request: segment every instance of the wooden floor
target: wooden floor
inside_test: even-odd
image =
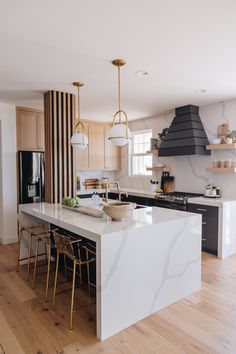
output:
[[[0,246],[0,354],[39,354],[106,353],[110,354],[117,353],[159,353],[168,354],[191,353],[236,353],[236,256],[230,257],[224,260],[219,260],[214,256],[203,254],[202,267],[202,290],[194,295],[167,308],[145,319],[107,340],[100,342],[95,335],[95,305],[86,306],[89,302],[93,302],[94,298],[88,298],[85,290],[80,290],[75,297],[80,299],[81,308],[74,316],[74,331],[68,330],[69,298],[69,293],[58,294],[56,313],[51,310],[51,300],[48,305],[44,301],[44,274],[38,277],[38,286],[34,292],[25,280],[25,274],[22,268],[19,274],[15,272],[16,253],[17,249],[15,245]],[[68,285],[62,284],[61,289]]]

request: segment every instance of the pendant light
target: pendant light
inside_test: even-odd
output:
[[[78,150],[83,150],[87,147],[88,143],[88,138],[86,134],[84,132],[84,126],[81,120],[80,115],[80,91],[79,93],[80,88],[85,84],[82,82],[74,82],[73,85],[78,88],[78,115],[77,119],[78,119],[77,123],[75,127],[75,131],[72,137],[71,138],[70,142],[73,147]]]
[[[120,67],[125,65],[127,63],[123,60],[121,59],[116,59],[112,61],[112,64],[118,68],[118,110],[114,115],[112,128],[110,130],[108,139],[110,139],[113,145],[119,146],[123,146],[127,144],[131,138],[131,134],[128,125],[128,120],[127,115],[125,111],[121,110],[121,104],[120,83]],[[123,114],[124,122],[122,122],[122,121],[122,116]]]

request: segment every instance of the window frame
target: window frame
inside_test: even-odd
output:
[[[134,135],[142,134],[147,133],[151,133],[151,138],[153,137],[153,133],[152,129],[143,129],[145,130],[140,130],[132,132],[132,137],[131,144],[129,144],[129,176],[132,177],[136,177],[149,178],[152,176],[152,172],[150,171],[145,171],[147,172],[151,172],[148,174],[133,174],[133,161],[132,157],[137,156],[150,156],[150,153],[144,152],[146,153],[134,153]]]

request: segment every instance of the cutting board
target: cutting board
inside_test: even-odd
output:
[[[228,134],[229,128],[229,124],[225,123],[218,126],[218,138],[220,138],[224,137]]]
[[[86,206],[81,205],[76,207],[70,207],[63,205],[62,206],[62,207],[71,211],[80,213],[88,215],[99,218],[101,218],[105,215],[103,210],[100,210]]]

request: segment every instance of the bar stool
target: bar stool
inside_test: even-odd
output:
[[[34,256],[36,255],[32,255],[32,249],[31,251],[32,246],[32,242],[33,238],[41,237],[47,235],[48,231],[47,226],[44,224],[24,225],[21,215],[18,215],[19,230],[18,237],[18,245],[19,245],[18,249],[17,268],[17,272],[19,272],[19,266],[21,261],[27,260],[27,281],[29,281],[30,263],[31,259],[36,257]],[[23,234],[23,231],[28,237],[27,241],[28,243],[28,256],[26,257],[20,258],[21,246],[21,242]],[[37,256],[42,256],[47,254],[46,250],[45,248],[45,252]]]
[[[44,234],[38,236],[37,238],[35,252],[34,272],[33,275],[33,282],[32,286],[34,290],[36,286],[36,274],[38,257],[38,253],[40,242],[43,243],[46,252],[47,262],[47,271],[46,280],[45,297],[45,301],[48,302],[48,298],[49,282],[50,278],[51,258],[51,250],[55,248],[55,245],[51,237],[51,230],[49,230],[46,235]]]
[[[86,259],[92,258],[96,258],[96,249],[92,244],[88,243],[86,245],[82,245],[82,249],[84,249],[86,254]],[[88,286],[89,296],[91,296],[91,287],[95,288],[96,290],[96,277],[95,277],[94,282],[93,280],[92,282],[91,278],[90,266],[92,266],[92,263],[88,263],[87,264],[87,268]],[[94,271],[95,276],[96,276],[96,270],[95,268],[95,273]],[[96,263],[93,263],[95,266],[96,266]]]
[[[79,275],[82,280],[82,273],[81,269],[82,265],[87,265],[91,263],[95,263],[96,261],[95,257],[90,257],[90,253],[88,253],[88,257],[84,259],[81,258],[81,246],[82,240],[72,240],[68,237],[60,234],[56,232],[53,232],[53,235],[55,243],[56,251],[57,251],[56,268],[54,287],[53,300],[53,310],[55,310],[56,291],[57,287],[58,269],[59,260],[59,256],[61,255],[65,256],[72,261],[73,265],[72,291],[71,296],[70,319],[70,323],[69,327],[72,331],[73,327],[73,317],[74,301],[75,283],[76,275]],[[75,248],[75,244],[78,248],[78,251],[76,255]],[[79,274],[77,271],[77,267],[79,267]],[[88,278],[88,284],[90,281]],[[89,272],[88,275],[89,278]]]

